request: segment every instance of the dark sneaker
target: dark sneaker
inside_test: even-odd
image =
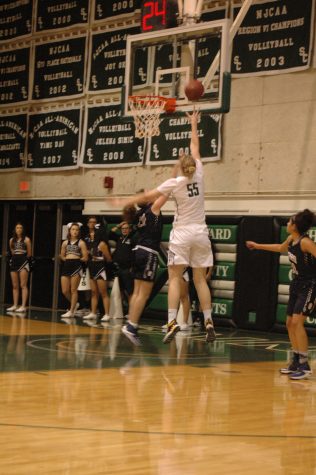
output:
[[[138,334],[138,329],[129,323],[128,323],[122,327],[122,333],[136,346],[141,346],[141,342],[139,337]]]
[[[207,320],[205,323],[206,333],[206,341],[207,343],[212,342],[216,339],[216,336],[214,328],[213,323],[211,320]]]
[[[174,337],[179,330],[180,332],[180,327],[177,323],[176,319],[173,319],[167,326],[167,332],[164,338],[163,339],[163,343],[169,343]]]
[[[308,362],[301,364],[298,367],[297,371],[296,371],[291,374],[290,375],[290,379],[295,380],[305,379],[309,377],[312,373],[312,371],[310,367]]]
[[[281,374],[291,374],[297,371],[299,366],[299,361],[295,359],[293,359],[291,363],[286,367],[282,368],[279,370]]]

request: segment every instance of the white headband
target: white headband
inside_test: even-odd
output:
[[[67,224],[68,229],[70,229],[72,225],[78,225],[80,229],[83,225],[83,224],[79,222],[71,222]]]

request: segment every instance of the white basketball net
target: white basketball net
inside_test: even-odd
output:
[[[160,135],[160,121],[161,123],[160,115],[164,110],[167,99],[159,96],[141,95],[143,96],[130,96],[128,100],[130,109],[134,118],[135,126],[135,136],[138,138],[146,138]]]

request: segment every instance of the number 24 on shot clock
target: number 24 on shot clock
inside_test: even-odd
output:
[[[141,17],[141,28],[142,32],[148,32],[160,30],[177,26],[178,7],[177,0],[142,0]]]

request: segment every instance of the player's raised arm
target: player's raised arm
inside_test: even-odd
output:
[[[162,207],[166,202],[168,199],[168,195],[164,195],[162,194],[154,201],[151,208],[152,212],[158,216]]]
[[[280,253],[284,253],[287,252],[288,248],[288,244],[289,238],[280,244],[261,244],[256,242],[250,241],[246,241],[246,246],[251,250],[261,250]]]
[[[140,193],[138,193],[132,196],[125,198],[107,198],[106,201],[107,202],[112,206],[119,207],[123,207],[132,206],[137,204],[140,202],[148,202],[153,203],[156,199],[160,197],[162,193],[160,193],[156,188],[151,190]]]
[[[201,160],[199,143],[198,130],[197,126],[200,115],[199,111],[194,110],[191,114],[188,113],[186,114],[190,121],[191,125],[191,137],[190,148],[191,154],[195,160]]]

